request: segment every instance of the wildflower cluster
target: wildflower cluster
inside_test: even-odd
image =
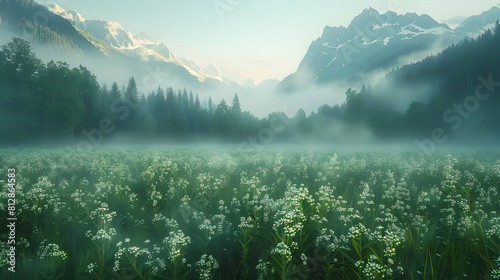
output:
[[[408,152],[304,152],[299,151],[259,152],[173,148],[162,150],[96,150],[83,154],[67,150],[0,150],[0,166],[17,166],[16,201],[19,224],[17,246],[19,279],[56,278],[68,272],[68,278],[112,279],[119,275],[126,279],[282,279],[438,279],[443,277],[454,279],[497,279],[499,274],[500,230],[500,162],[499,153],[436,155],[409,160]],[[0,269],[5,270],[6,244],[0,239]],[[4,204],[0,203],[3,214],[0,220],[6,221]],[[2,189],[0,199],[6,201],[8,194]]]

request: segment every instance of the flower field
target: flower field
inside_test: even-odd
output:
[[[70,149],[4,149],[0,151],[0,215],[2,226],[0,261],[1,274],[14,279],[331,279],[500,279],[500,152],[461,152],[414,157],[411,152],[285,151],[243,151],[224,149],[171,148],[162,150],[121,149],[99,150],[84,154]],[[15,169],[16,273],[8,273],[7,223],[9,190],[8,169]]]

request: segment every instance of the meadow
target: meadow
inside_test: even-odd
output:
[[[0,268],[6,279],[324,279],[500,279],[500,151],[438,152],[431,156],[416,156],[410,151],[289,151],[281,150],[245,151],[226,149],[167,148],[163,149],[96,149],[85,154],[71,149],[8,148],[0,150],[0,199],[1,237]],[[9,217],[8,200],[13,187],[15,191],[15,245],[16,259],[15,272],[9,271],[7,221]],[[15,178],[15,184],[9,187],[9,178]],[[15,177],[10,175],[9,169],[15,169]]]

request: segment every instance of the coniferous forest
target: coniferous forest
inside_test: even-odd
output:
[[[468,40],[448,48],[440,54],[393,71],[381,82],[374,87],[368,86],[358,90],[350,89],[345,93],[346,101],[342,104],[325,105],[308,115],[301,109],[293,117],[276,111],[267,117],[260,119],[242,109],[236,92],[232,100],[216,102],[209,97],[202,97],[186,89],[175,89],[166,85],[153,92],[139,92],[133,76],[126,85],[100,85],[97,77],[83,66],[72,67],[65,63],[52,61],[46,64],[36,57],[27,41],[17,38],[2,47],[0,54],[0,110],[5,120],[0,128],[0,142],[6,144],[44,141],[48,142],[73,143],[83,139],[100,142],[115,135],[125,135],[141,139],[152,139],[177,141],[218,140],[239,143],[267,128],[273,128],[273,140],[296,142],[306,139],[332,143],[350,141],[359,135],[359,131],[368,129],[378,139],[393,139],[430,137],[434,129],[442,128],[450,139],[466,141],[493,140],[498,138],[498,108],[500,97],[495,92],[500,71],[500,57],[496,51],[500,44],[500,29],[498,23],[494,32],[488,31],[476,40]],[[421,83],[433,83],[429,102],[414,101],[404,113],[379,100],[378,96],[393,89],[391,85],[404,84],[410,87]],[[478,86],[482,86],[480,98],[474,97]],[[341,124],[342,129],[333,129]]]

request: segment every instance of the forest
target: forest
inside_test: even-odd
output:
[[[364,87],[359,91],[352,89],[345,92],[346,100],[343,104],[322,105],[316,112],[308,114],[302,109],[290,116],[282,112],[270,112],[267,118],[260,119],[243,110],[236,93],[230,103],[223,100],[216,102],[209,97],[202,97],[186,89],[175,89],[166,85],[153,92],[139,92],[133,76],[126,85],[101,85],[96,76],[83,66],[72,68],[67,63],[51,61],[45,64],[36,55],[27,41],[18,37],[0,48],[0,113],[4,121],[0,125],[0,144],[49,143],[71,144],[83,139],[94,142],[125,135],[140,141],[158,141],[167,140],[175,142],[217,140],[232,143],[240,143],[253,136],[261,135],[257,141],[266,142],[271,138],[283,142],[299,143],[312,140],[329,143],[350,142],[354,140],[366,141],[412,139],[429,137],[438,132],[450,140],[458,142],[479,141],[490,141],[498,138],[499,96],[493,93],[498,85],[496,80],[500,71],[500,55],[496,51],[500,45],[500,28],[498,22],[494,32],[488,31],[476,40],[466,40],[422,61],[396,69],[377,85]],[[415,87],[422,84],[431,84],[428,102],[413,101],[405,111],[398,110],[379,97],[386,95],[398,96],[398,89]],[[371,136],[366,138],[360,137],[367,134]],[[284,104],[287,97],[283,95]]]

